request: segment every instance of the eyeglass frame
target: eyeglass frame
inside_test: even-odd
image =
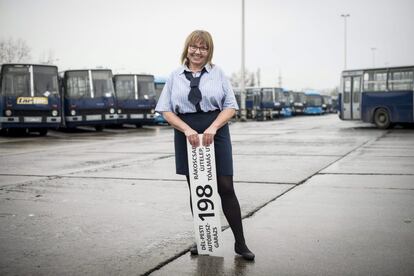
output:
[[[189,45],[188,48],[189,51],[195,53],[198,49],[199,51],[199,52],[203,54],[207,54],[209,50],[208,48],[204,47],[200,47],[193,45]]]

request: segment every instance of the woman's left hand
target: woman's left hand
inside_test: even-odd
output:
[[[217,128],[213,126],[211,126],[205,130],[203,134],[202,142],[203,146],[208,146],[213,143],[215,134],[216,134],[217,130]]]

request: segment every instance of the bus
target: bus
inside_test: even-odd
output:
[[[305,92],[306,98],[306,106],[304,110],[304,114],[309,115],[319,115],[323,114],[322,102],[322,98],[321,94],[317,91],[311,90]]]
[[[281,113],[284,117],[288,117],[292,116],[293,111],[292,110],[293,103],[294,99],[294,96],[293,91],[287,91],[283,90],[282,110]]]
[[[397,123],[414,123],[414,99],[413,95],[414,79],[414,66],[402,66],[400,67],[386,67],[355,70],[346,70],[342,72],[341,79],[339,101],[339,117],[343,120],[362,120],[363,122],[374,123],[379,129],[386,129]]]
[[[331,96],[327,95],[323,95],[322,98],[322,107],[323,111],[326,115],[326,113],[330,113],[334,112],[332,110],[332,100]]]
[[[306,106],[306,96],[304,92],[293,92],[293,105],[292,109],[293,115],[299,115],[304,114],[304,110]]]
[[[94,127],[97,131],[101,131],[104,126],[116,124],[118,117],[116,113],[115,96],[112,78],[112,71],[109,69],[82,69],[78,70],[68,70],[61,73],[61,82],[64,118],[63,123],[63,127],[69,129],[75,128],[79,126],[89,126]]]
[[[284,97],[283,93],[283,89],[279,88],[271,87],[262,87],[260,90],[260,108],[258,114],[258,119],[262,119],[264,120],[268,118],[272,119],[275,117],[280,117],[283,106],[283,101]]]
[[[41,135],[46,135],[49,128],[57,129],[61,123],[61,101],[59,92],[58,77],[58,70],[56,66],[47,65],[25,64],[2,64],[0,71],[0,130],[4,133],[11,133],[16,130],[21,133],[32,132],[37,132]]]
[[[118,116],[117,123],[120,124],[133,124],[140,128],[143,125],[150,125],[154,124],[154,118],[156,102],[156,94],[153,75],[137,74],[116,74],[113,78],[115,88],[116,100],[116,104]]]

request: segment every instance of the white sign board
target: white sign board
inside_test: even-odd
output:
[[[187,146],[190,182],[193,211],[195,235],[198,250],[198,254],[203,255],[222,256],[223,242],[222,236],[220,214],[221,205],[217,187],[216,169],[215,160],[214,143],[207,147],[201,146],[195,148],[187,141]],[[200,143],[202,140],[202,134],[199,135]]]

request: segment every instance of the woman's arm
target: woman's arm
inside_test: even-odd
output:
[[[172,112],[162,112],[163,117],[165,118],[168,123],[176,129],[184,133],[190,143],[193,147],[198,147],[200,144],[198,133],[189,126],[174,113]]]
[[[214,137],[218,129],[219,129],[223,126],[233,117],[235,113],[235,109],[231,108],[229,108],[221,111],[218,116],[208,128],[204,131],[203,136],[203,145],[206,146],[210,145],[214,140]]]

